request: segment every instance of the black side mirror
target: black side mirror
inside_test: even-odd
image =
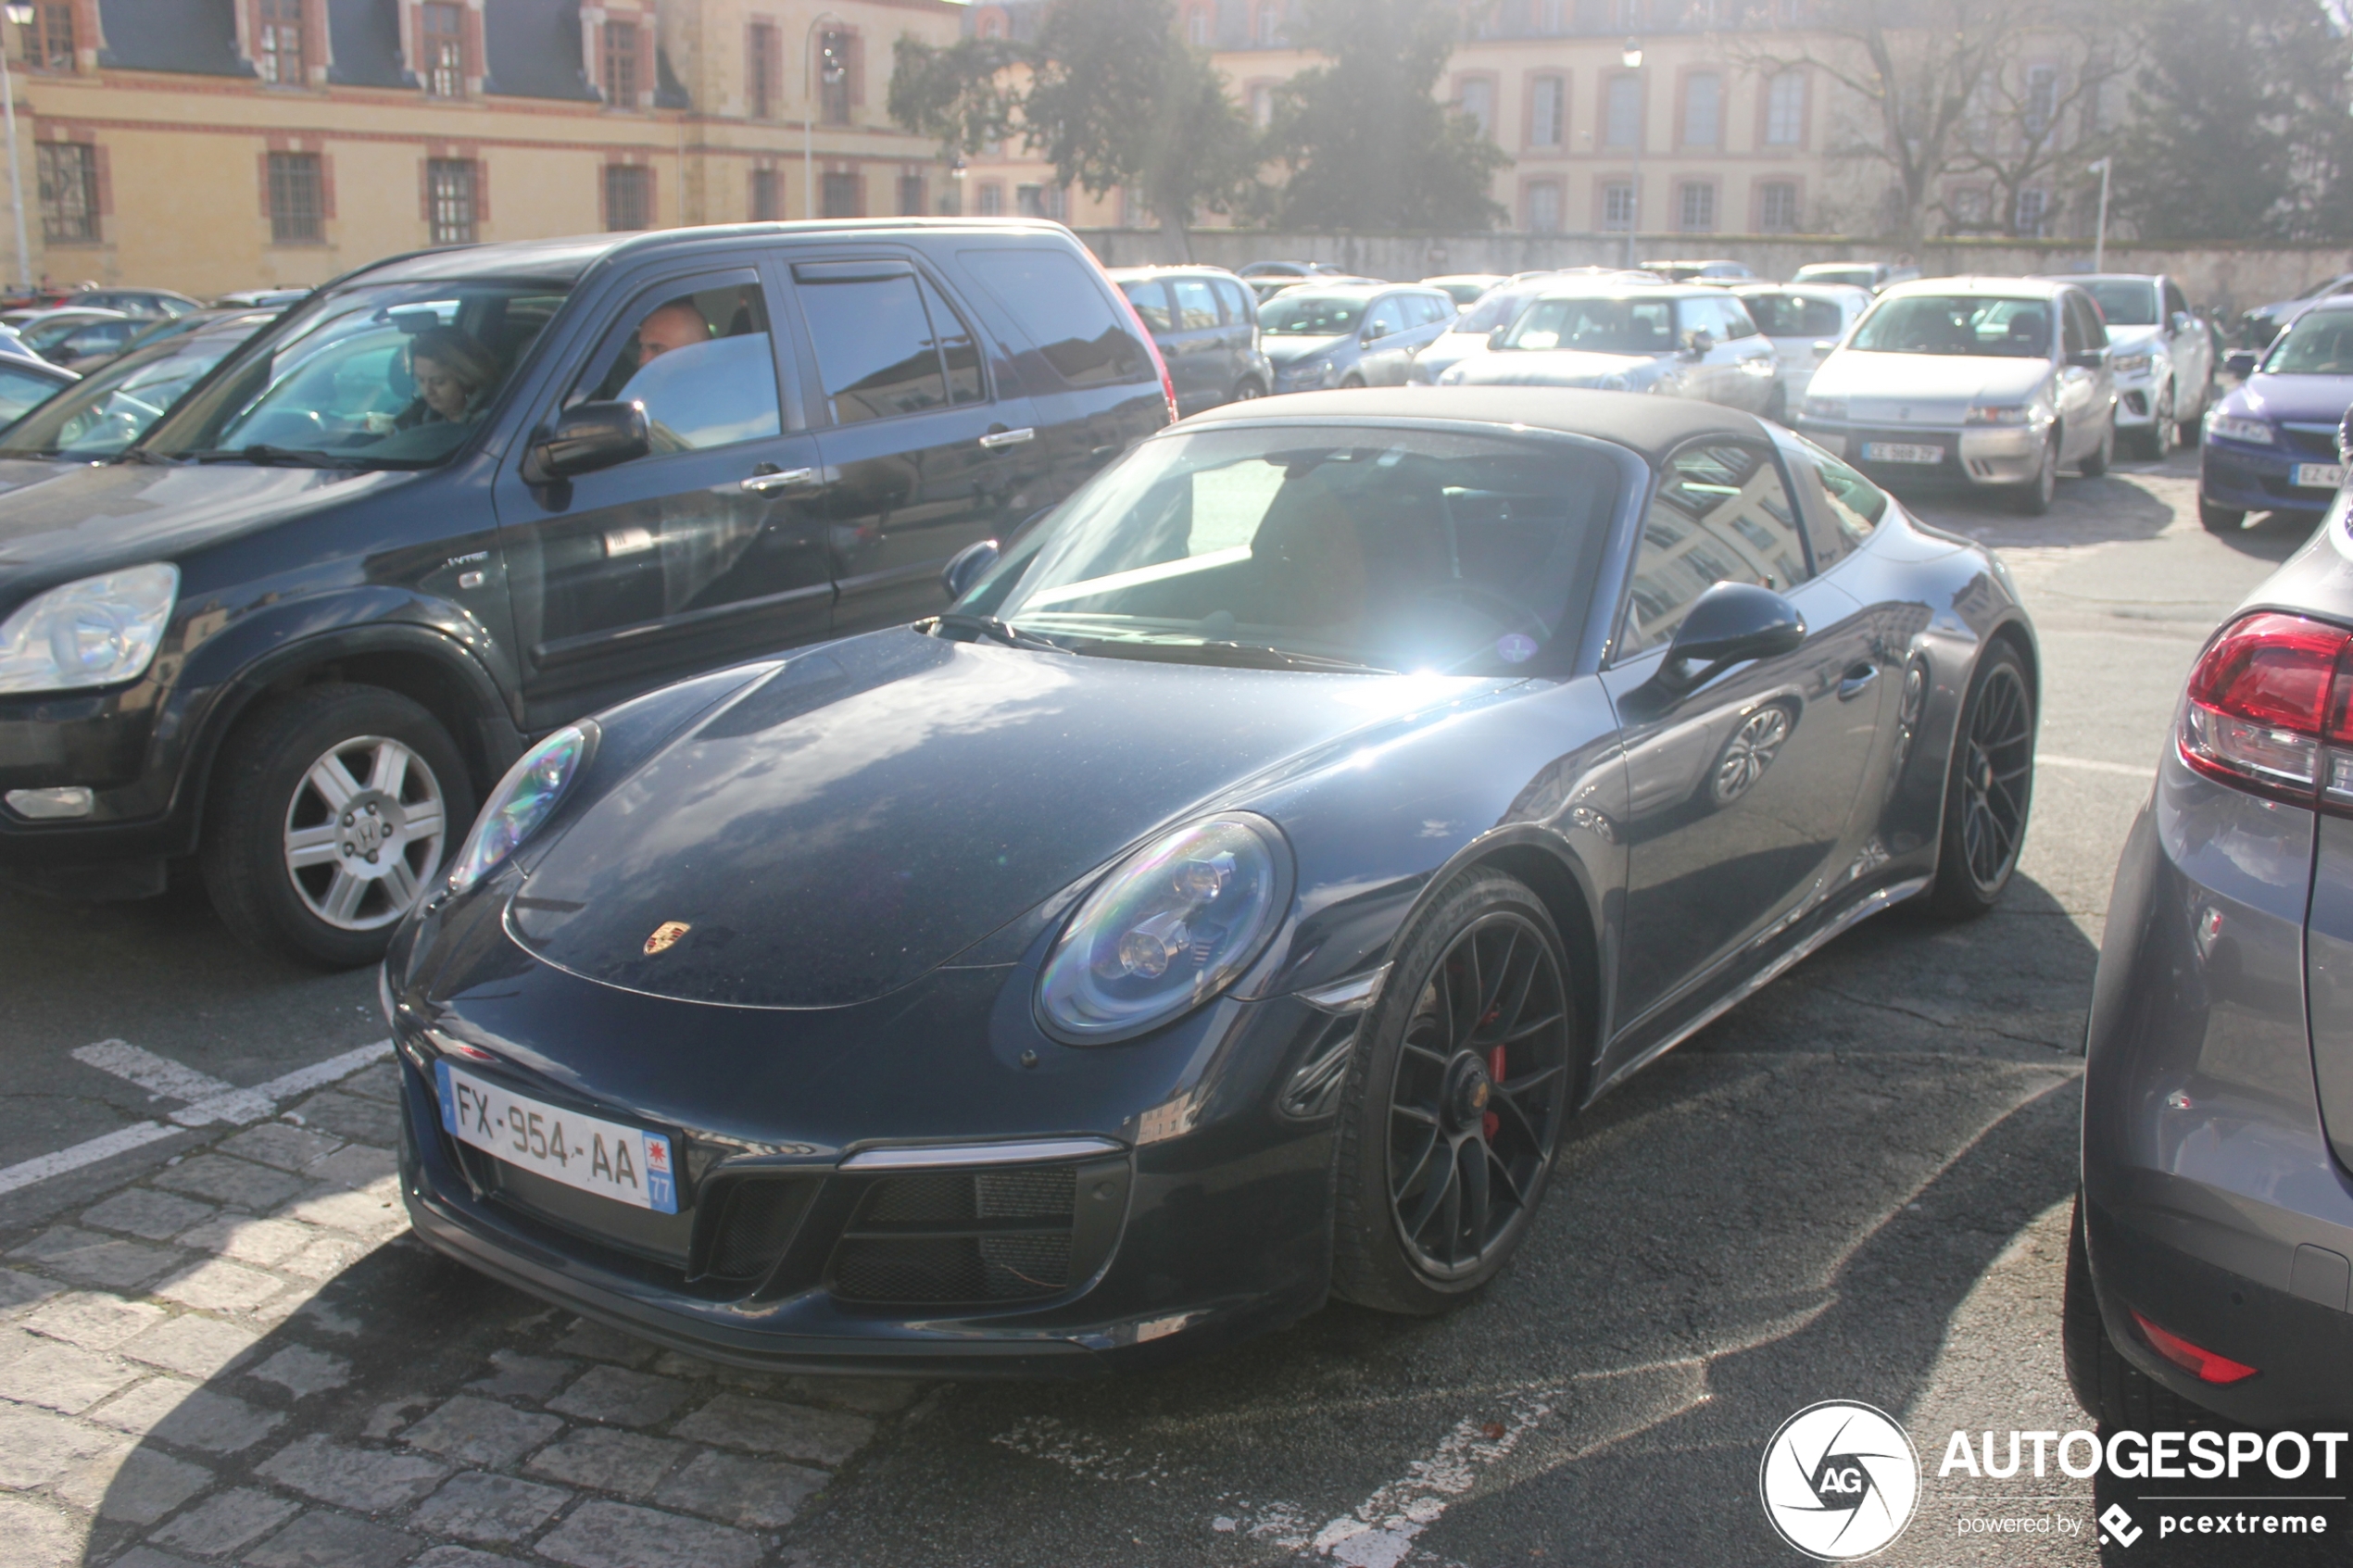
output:
[[[1506,347],[1509,326],[1495,328],[1487,336],[1486,345],[1489,350],[1501,350]]]
[[[1716,345],[1714,336],[1707,329],[1698,328],[1691,331],[1687,335],[1684,357],[1694,361],[1704,358]]]
[[[1794,652],[1804,642],[1807,629],[1798,609],[1778,593],[1754,584],[1720,582],[1701,594],[1678,626],[1655,682],[1671,694],[1694,689],[1733,663]]]
[[[2224,358],[2224,368],[2227,372],[2236,377],[2244,379],[2255,373],[2259,357],[2256,351],[2251,349],[2239,349],[2229,352]]]
[[[621,464],[646,456],[650,449],[649,427],[642,402],[584,402],[561,413],[552,433],[543,429],[527,451],[522,476],[530,483],[544,483]]]
[[[951,557],[942,571],[941,583],[950,602],[960,599],[1000,558],[1000,547],[996,540],[983,540],[966,546]]]
[[[1813,355],[1817,361],[1826,359],[1835,350],[1837,344],[1832,340],[1818,340],[1812,346]]]
[[[2088,348],[2068,355],[2068,362],[2071,367],[2095,370],[2104,367],[2108,359],[2108,351],[2104,348]]]

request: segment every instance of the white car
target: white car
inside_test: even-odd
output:
[[[1775,356],[1742,301],[1724,289],[1702,285],[1620,283],[1549,288],[1523,308],[1511,325],[1493,333],[1487,351],[1465,358],[1439,377],[1439,384],[1578,387],[1690,397],[1761,415],[1771,402],[1776,378]]]
[[[2145,458],[2161,458],[2178,443],[2195,444],[2199,422],[2213,396],[2215,366],[2212,336],[2175,281],[2162,274],[2100,274],[2067,278],[2083,287],[2102,310],[2111,347],[2109,363],[2119,395],[2117,421],[2120,437],[2130,440]]]
[[[1478,301],[1456,317],[1447,332],[1417,353],[1408,375],[1408,384],[1436,385],[1445,372],[1469,357],[1487,351],[1491,334],[1508,326],[1529,303],[1544,294],[1572,283],[1657,283],[1665,281],[1648,272],[1591,267],[1517,274],[1481,295]]]
[[[1873,297],[1868,290],[1848,284],[1755,283],[1735,285],[1729,292],[1741,298],[1774,348],[1777,364],[1776,387],[1765,417],[1787,424],[1790,412],[1801,407],[1818,365],[1869,307]]]
[[[2072,282],[2020,278],[1943,278],[1894,285],[1882,292],[1843,341],[1818,367],[1799,411],[1799,430],[1877,480],[2003,489],[2031,516],[2047,511],[2055,496],[2058,469],[2072,462],[2087,479],[2106,472],[2114,447],[2116,396],[2107,332],[2092,295]]]

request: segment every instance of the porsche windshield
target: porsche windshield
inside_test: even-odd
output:
[[[162,458],[344,468],[424,468],[447,460],[475,433],[514,370],[564,297],[562,284],[477,279],[357,286],[318,299],[272,329],[229,370],[157,425],[143,447]]]
[[[1982,357],[2046,358],[2052,353],[2052,327],[2057,307],[2053,300],[1984,295],[1911,295],[1882,300],[1859,325],[1848,346],[1862,351]]]
[[[1497,675],[1526,671],[1546,650],[1574,644],[1619,487],[1617,466],[1602,454],[1562,440],[1461,433],[1445,430],[1255,427],[1152,440],[1088,485],[960,606],[1076,651],[1187,661]]]

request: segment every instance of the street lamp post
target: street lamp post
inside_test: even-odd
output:
[[[6,56],[5,49],[0,47],[0,119],[5,119],[8,182],[13,219],[16,270],[19,286],[30,291],[32,285],[25,207],[22,195],[13,98],[13,71]],[[32,23],[35,9],[29,0],[10,0],[5,6],[6,20],[19,31]]]
[[[2094,270],[2095,273],[2104,271],[2105,231],[2108,208],[2112,157],[2105,157],[2089,167],[2087,171],[2097,171],[2101,177],[2100,195],[2095,232],[2095,249]]]
[[[828,85],[841,81],[846,73],[846,64],[827,50],[821,69],[812,59],[819,29],[826,24],[842,25],[840,19],[829,12],[822,12],[811,21],[804,34],[804,87],[807,93],[803,117],[804,219],[815,217],[815,194],[813,171],[812,123],[820,107],[818,89],[820,83]]]
[[[1643,55],[1639,40],[1629,36],[1624,46],[1621,57],[1625,69],[1635,73],[1635,108],[1629,190],[1625,265],[1629,270],[1636,267],[1640,206],[1640,177],[1642,144],[1646,132],[1645,106],[1640,74]]]

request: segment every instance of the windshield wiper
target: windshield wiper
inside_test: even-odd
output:
[[[297,449],[258,443],[236,448],[202,449],[184,454],[188,459],[201,463],[242,461],[260,466],[282,466],[346,469],[357,469],[364,466],[359,459],[317,449]]]
[[[1012,647],[1063,653],[1072,651],[1063,645],[1022,630],[1004,621],[992,617],[955,612],[946,612],[933,618],[929,625],[937,631],[958,632],[988,638]]]
[[[1135,642],[1099,639],[1077,644],[1071,651],[1085,655],[1163,662],[1197,663],[1226,667],[1345,672],[1396,673],[1393,669],[1364,662],[1280,648],[1270,646],[1229,641]]]

